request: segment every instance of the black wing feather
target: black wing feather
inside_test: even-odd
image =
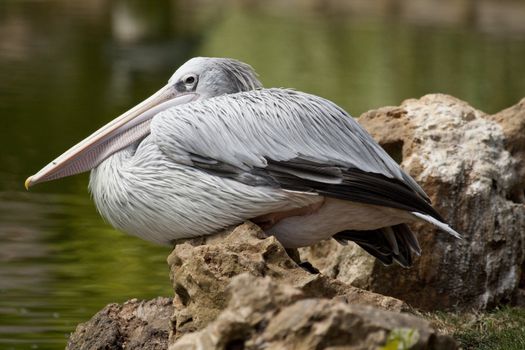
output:
[[[434,209],[428,201],[400,180],[387,177],[381,174],[369,173],[354,168],[344,169],[339,168],[340,174],[335,173],[331,166],[320,166],[313,170],[310,163],[305,171],[311,172],[309,176],[297,176],[298,163],[296,160],[289,168],[287,162],[280,162],[268,161],[268,166],[264,169],[285,189],[310,192],[314,191],[325,196],[335,198],[357,202],[382,206],[427,214],[439,220],[444,221],[440,214]],[[329,177],[331,181],[314,181],[320,176]],[[288,168],[294,171],[287,171]]]
[[[218,176],[231,178],[243,183],[255,186],[267,186],[278,187],[289,190],[308,192],[315,192],[328,197],[393,208],[430,215],[440,221],[444,221],[440,214],[432,207],[429,201],[401,180],[376,173],[370,173],[354,168],[347,169],[333,164],[320,164],[310,160],[299,157],[285,161],[277,161],[267,158],[267,166],[263,168],[254,168],[249,172],[226,163],[196,155],[192,157],[193,165]]]

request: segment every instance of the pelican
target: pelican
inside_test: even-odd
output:
[[[115,228],[146,240],[162,244],[212,234],[249,219],[260,225],[267,234],[274,235],[287,249],[307,246],[332,237],[342,244],[353,241],[386,265],[396,262],[405,267],[412,265],[412,252],[419,255],[421,250],[418,240],[406,224],[415,221],[427,222],[456,237],[460,237],[432,206],[424,191],[373,139],[349,114],[332,102],[318,96],[283,88],[263,88],[252,67],[235,59],[198,57],[189,60],[176,71],[164,87],[147,99],[104,126],[57,158],[25,181],[26,187],[91,170],[89,188],[100,214]]]

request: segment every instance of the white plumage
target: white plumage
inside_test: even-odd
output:
[[[91,171],[90,188],[95,202],[102,216],[118,229],[156,243],[167,244],[174,240],[211,234],[236,223],[265,214],[308,205],[317,200],[318,196],[310,194],[290,194],[280,189],[263,186],[250,186],[231,179],[211,174],[191,166],[176,163],[161,152],[150,136],[141,142],[135,153],[131,148],[119,152]]]
[[[263,89],[251,67],[236,60],[215,58],[195,58],[178,69],[166,87],[157,94],[164,101],[153,108],[145,102],[95,133],[28,180],[29,185],[93,168],[89,186],[100,213],[114,226],[126,232],[154,242],[167,244],[175,240],[211,234],[248,219],[260,223],[269,234],[273,234],[287,247],[305,246],[332,237],[341,242],[354,241],[386,264],[396,261],[405,266],[411,265],[411,251],[420,253],[418,241],[405,223],[417,220],[427,221],[452,234],[457,235],[430,205],[428,198],[419,185],[399,167],[356,121],[337,105],[320,97],[286,89]]]

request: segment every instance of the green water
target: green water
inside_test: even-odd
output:
[[[170,248],[154,246],[115,231],[99,217],[87,191],[87,175],[81,175],[38,186],[27,193],[23,188],[23,180],[92,131],[150,94],[166,82],[172,72],[188,58],[199,55],[236,57],[253,64],[265,86],[286,86],[321,95],[333,100],[355,115],[379,106],[399,104],[402,100],[432,92],[450,93],[487,112],[495,112],[513,104],[525,95],[525,41],[521,35],[487,34],[470,27],[436,27],[410,25],[393,19],[304,14],[294,9],[267,11],[263,9],[189,7],[188,2],[160,1],[155,3],[135,1],[28,1],[2,0],[0,7],[0,349],[55,349],[64,347],[68,335],[78,323],[87,320],[107,303],[171,294],[165,260]]]

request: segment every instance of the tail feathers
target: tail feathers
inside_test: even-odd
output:
[[[417,239],[406,224],[401,224],[396,226],[381,228],[381,229],[365,231],[355,231],[349,230],[340,232],[332,237],[344,245],[349,241],[353,241],[370,254],[386,265],[390,265],[395,261],[404,267],[408,267],[412,265],[412,258],[411,253],[413,252],[420,256],[421,250]]]
[[[401,224],[396,226],[395,226],[397,231],[397,235],[402,242],[410,248],[412,252],[419,256],[421,255],[421,248],[417,239],[415,235],[406,224]]]
[[[413,252],[419,256],[421,253],[421,249],[417,239],[409,227],[405,224],[398,225],[367,231],[357,231],[349,230],[340,232],[332,237],[342,244],[347,244],[348,241],[353,241],[370,254],[386,265],[391,265],[394,261],[405,267],[410,267],[412,264],[412,258],[411,253]],[[462,239],[461,235],[450,227],[449,225],[431,216],[417,212],[411,212],[414,216],[420,219],[436,226],[440,229],[459,239]]]
[[[411,214],[422,220],[427,222],[436,226],[442,230],[459,239],[462,239],[462,236],[447,224],[443,222],[438,220],[432,216],[417,212],[411,212]]]

